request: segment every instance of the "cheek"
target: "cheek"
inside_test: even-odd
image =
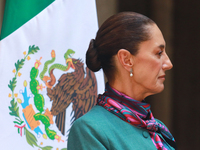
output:
[[[162,65],[161,62],[157,61],[152,61],[151,63],[150,61],[148,67],[151,73],[156,74],[154,75],[158,77],[159,74],[162,69]]]
[[[160,62],[154,59],[140,59],[137,63],[136,67],[135,65],[134,73],[136,77],[136,79],[147,83],[148,84],[149,84],[156,81],[158,77],[162,67],[160,66],[162,66]]]
[[[152,56],[153,57],[140,58],[137,62],[138,65],[140,69],[140,71],[146,72],[153,73],[159,72],[161,69],[161,62],[160,60],[155,58]]]

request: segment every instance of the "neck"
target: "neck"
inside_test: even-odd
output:
[[[145,99],[146,97],[150,95],[151,94],[146,93],[143,89],[138,86],[135,85],[137,84],[132,83],[132,80],[131,82],[130,77],[125,78],[121,79],[118,76],[116,81],[110,82],[108,80],[109,85],[113,88],[122,93],[138,101],[141,101]]]

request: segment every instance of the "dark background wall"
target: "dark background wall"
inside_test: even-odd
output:
[[[174,20],[174,38],[173,42],[174,48],[174,72],[173,76],[174,80],[173,87],[173,101],[174,105],[173,110],[173,130],[179,144],[180,149],[187,150],[191,149],[194,150],[200,149],[198,147],[200,140],[200,108],[199,110],[200,102],[200,66],[199,68],[200,60],[200,8],[200,1],[196,1],[194,0],[190,1],[184,0],[176,0],[174,3],[174,11],[173,16]]]

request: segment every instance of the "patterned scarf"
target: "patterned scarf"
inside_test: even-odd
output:
[[[154,144],[158,150],[166,150],[170,148],[166,145],[166,141],[168,144],[176,149],[176,144],[174,139],[172,135],[167,128],[163,125],[156,122],[150,109],[150,104],[145,103],[144,101],[142,102],[133,99],[125,95],[110,87],[108,83],[107,82],[105,92],[103,95],[99,95],[97,102],[97,105],[103,106],[103,107],[123,120],[135,126],[147,129],[150,134],[152,140]],[[160,137],[157,133],[161,133],[165,141]]]

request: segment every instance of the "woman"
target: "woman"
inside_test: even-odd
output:
[[[173,67],[165,51],[165,42],[162,33],[154,22],[150,19],[140,14],[132,12],[123,12],[110,17],[110,18],[105,21],[98,31],[95,40],[91,40],[86,56],[86,63],[89,69],[95,72],[102,68],[108,80],[104,94],[99,96],[97,100],[97,105],[92,108],[87,114],[75,121],[70,131],[68,142],[68,150],[136,150],[169,150],[176,149],[176,144],[173,137],[165,125],[160,121],[154,118],[150,110],[150,105],[144,102],[144,100],[147,96],[161,92],[164,88],[165,72]]]

